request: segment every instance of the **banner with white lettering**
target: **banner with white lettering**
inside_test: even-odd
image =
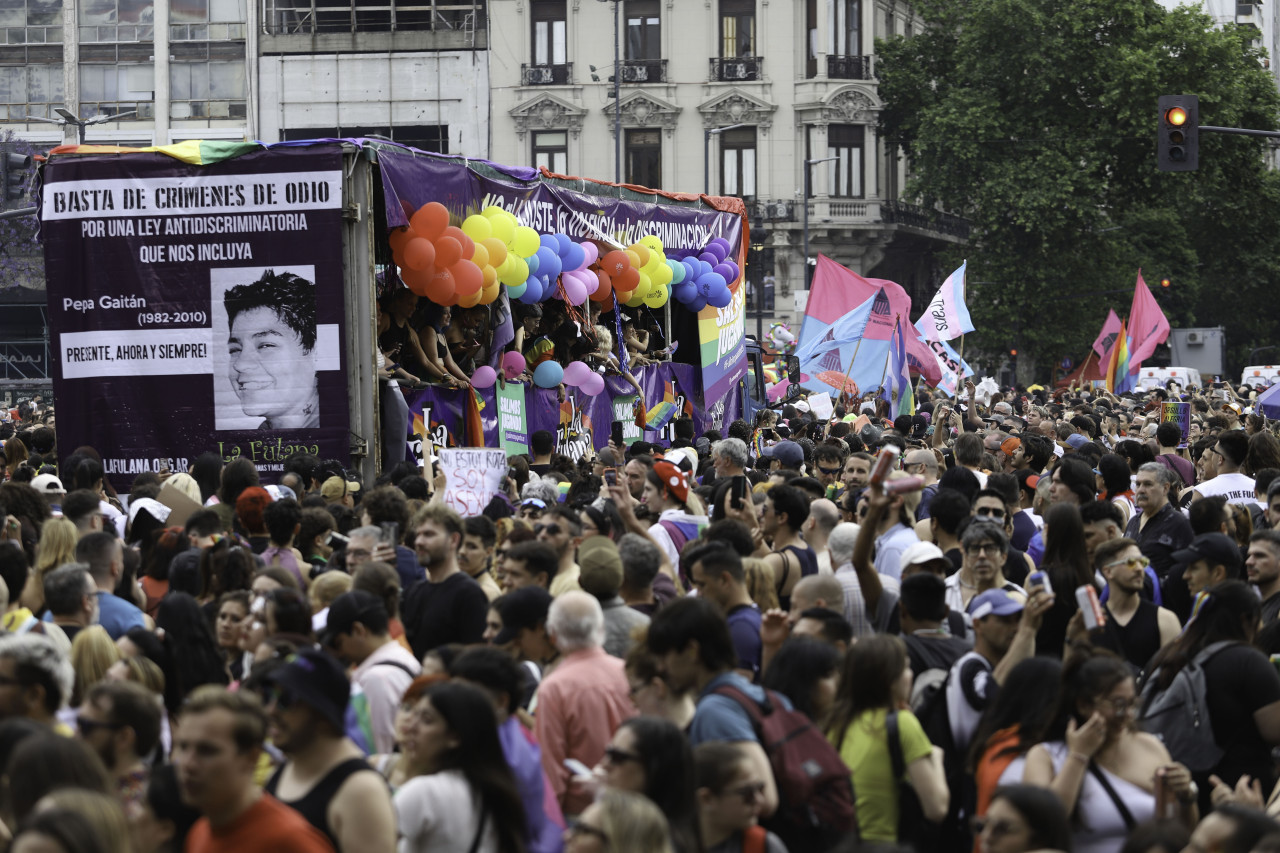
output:
[[[261,150],[206,165],[191,165],[160,153],[54,155],[43,168],[39,204],[46,265],[51,372],[57,404],[57,445],[67,451],[86,444],[100,451],[108,478],[121,490],[144,471],[186,471],[189,463],[204,452],[252,460],[267,482],[276,479],[289,455],[302,452],[349,462],[348,411],[344,352],[341,149],[335,143]]]

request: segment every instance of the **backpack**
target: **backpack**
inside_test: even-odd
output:
[[[713,692],[736,701],[750,717],[757,739],[770,761],[779,797],[778,811],[763,825],[780,836],[788,850],[819,851],[828,849],[858,831],[852,773],[833,746],[804,713],[786,708],[778,693],[766,689],[764,703],[758,703],[736,687],[721,684]]]
[[[947,818],[937,824],[926,821],[918,802],[913,797],[900,800],[900,817],[908,819],[901,822],[899,841],[912,846],[920,853],[936,850],[969,850],[973,848],[973,840],[968,830],[969,820],[976,808],[976,788],[971,774],[966,772],[966,757],[956,746],[951,728],[947,691],[952,670],[934,668],[921,673],[914,683],[910,703],[913,712],[931,743],[943,750],[945,778],[950,792],[950,802]],[[898,733],[894,725],[894,737]]]
[[[1225,753],[1215,742],[1207,703],[1204,664],[1220,651],[1235,643],[1219,642],[1206,647],[1175,675],[1168,687],[1162,690],[1157,687],[1160,666],[1148,674],[1140,692],[1139,728],[1160,738],[1174,761],[1183,764],[1195,774],[1213,770]]]

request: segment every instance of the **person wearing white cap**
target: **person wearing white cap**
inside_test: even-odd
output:
[[[56,518],[61,516],[61,501],[66,492],[61,481],[57,476],[50,474],[39,474],[31,480],[30,486],[40,493],[50,507],[52,513]]]

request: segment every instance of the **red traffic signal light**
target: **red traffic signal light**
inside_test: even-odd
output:
[[[1010,355],[1015,358],[1018,354],[1018,353],[1017,349],[1010,349]]]
[[[1171,284],[1171,280],[1166,277],[1160,280],[1160,286],[1163,288],[1169,288]]]

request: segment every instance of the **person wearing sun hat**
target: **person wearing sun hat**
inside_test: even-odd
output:
[[[673,567],[680,566],[680,553],[688,541],[696,539],[708,522],[707,516],[696,511],[702,507],[693,496],[694,506],[690,507],[690,473],[681,467],[664,459],[656,462],[653,468],[647,475],[643,491],[644,499],[650,511],[658,513],[658,521],[649,528],[649,534],[665,553]]]

